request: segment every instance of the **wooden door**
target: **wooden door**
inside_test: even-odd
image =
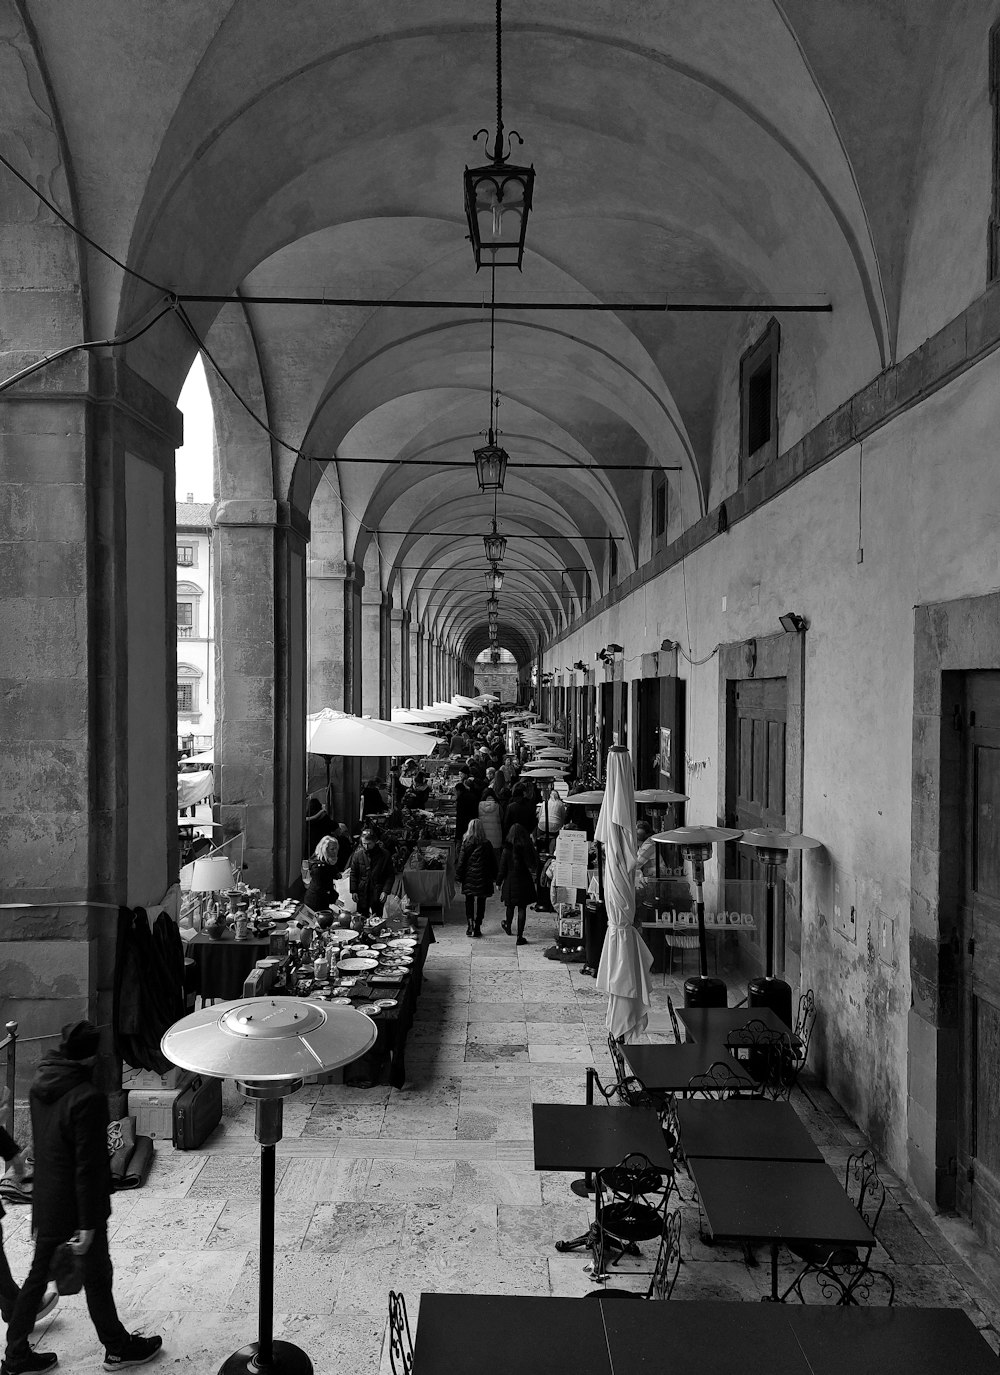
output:
[[[783,678],[740,680],[729,684],[726,801],[726,824],[743,830],[771,827],[783,829],[786,823],[785,781],[786,763],[787,680]],[[765,962],[764,938],[765,914],[764,866],[758,864],[747,847],[735,843],[728,847],[725,876],[757,881],[747,905],[741,909],[753,911],[757,928],[750,944],[763,969]],[[779,973],[784,969],[784,883],[779,870],[774,913],[774,973]]]
[[[960,1022],[961,1094],[957,1191],[959,1206],[982,1236],[994,1244],[1000,1235],[1000,673],[965,674],[964,805],[964,876],[958,909],[963,970]]]
[[[660,680],[656,678],[640,680],[637,685],[636,762],[636,786],[641,789],[660,787]]]

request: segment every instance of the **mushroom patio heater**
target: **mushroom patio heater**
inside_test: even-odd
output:
[[[705,861],[711,857],[714,844],[737,839],[742,835],[742,831],[719,827],[684,826],[658,833],[651,838],[657,843],[677,845],[681,850],[683,858],[691,863],[691,873],[696,891],[696,912],[698,927],[700,974],[684,981],[685,1007],[727,1007],[727,987],[722,979],[709,976],[707,970],[707,947],[703,890]]]
[[[648,788],[635,791],[635,800],[638,805],[643,805],[651,809],[655,819],[662,821],[662,811],[666,807],[689,800],[689,796],[667,789]],[[656,870],[656,879],[660,878],[660,851],[658,846],[655,852]]]
[[[765,973],[763,977],[749,980],[747,1001],[749,1007],[767,1006],[791,1028],[792,1022],[792,990],[788,983],[774,975],[774,913],[778,866],[786,864],[789,851],[813,849],[821,846],[821,842],[806,835],[763,829],[744,832],[741,842],[753,851],[755,859],[764,866],[766,895],[764,944],[765,962]]]
[[[225,1358],[218,1375],[312,1375],[313,1365],[307,1354],[292,1343],[273,1339],[275,1145],[282,1137],[283,1100],[301,1087],[305,1077],[317,1075],[351,1062],[369,1050],[377,1036],[376,1027],[369,1017],[350,1008],[323,1005],[292,997],[264,997],[214,1004],[177,1021],[164,1035],[160,1045],[165,1056],[180,1067],[210,1076],[235,1078],[239,1092],[256,1103],[255,1136],[261,1147],[260,1232],[258,1323],[258,1340]]]

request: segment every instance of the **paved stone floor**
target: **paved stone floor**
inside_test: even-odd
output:
[[[388,1290],[402,1289],[415,1324],[421,1290],[572,1296],[591,1290],[584,1252],[559,1255],[553,1242],[585,1231],[591,1209],[569,1191],[570,1175],[537,1173],[532,1169],[531,1102],[583,1102],[586,1065],[610,1077],[603,999],[577,966],[548,962],[541,953],[551,942],[552,918],[529,914],[530,945],[519,948],[502,934],[495,900],[488,908],[484,940],[468,940],[456,905],[429,953],[424,987],[407,1050],[408,1080],[403,1090],[308,1087],[286,1102],[284,1138],[278,1149],[274,1332],[304,1346],[320,1375],[366,1375],[389,1368],[384,1343]],[[226,1118],[200,1153],[177,1153],[164,1144],[144,1190],[116,1197],[110,1233],[118,1304],[129,1327],[163,1333],[165,1349],[159,1362],[210,1374],[227,1354],[256,1336],[258,1159],[253,1137],[253,1109],[227,1090]],[[881,1223],[878,1264],[894,1275],[898,1303],[964,1307],[996,1349],[1000,1304],[995,1262],[956,1221],[934,1219],[885,1171],[890,1193]],[[769,1285],[767,1263],[748,1269],[740,1250],[699,1241],[696,1204],[684,1203],[683,1263],[674,1297],[758,1301]],[[102,1361],[81,1295],[66,1299],[40,1331],[39,1348],[57,1350],[63,1369],[91,1375]],[[796,1090],[793,1103],[837,1172],[863,1137],[827,1093],[807,1082],[809,1097]],[[3,1227],[15,1276],[26,1269],[29,1245],[27,1210],[10,1209]],[[656,976],[653,1027],[665,1027],[666,995],[679,986]],[[623,1273],[615,1286],[644,1288],[645,1279]],[[692,1187],[682,1174],[682,1191],[689,1201]]]

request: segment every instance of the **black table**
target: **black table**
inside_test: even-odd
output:
[[[965,1313],[958,1309],[836,1307],[717,1302],[628,1303],[598,1296],[589,1300],[423,1293],[417,1327],[414,1366],[419,1375],[480,1375],[495,1368],[542,1375],[728,1375],[882,1375],[899,1370],[909,1375],[996,1375],[997,1358]]]
[[[423,1375],[481,1375],[501,1369],[515,1375],[613,1375],[600,1304],[572,1298],[508,1297],[423,1293],[421,1297],[414,1352],[414,1370]]]
[[[389,1059],[389,1082],[392,1087],[401,1088],[405,1081],[405,1049],[408,1033],[414,1019],[419,994],[422,986],[424,966],[429,945],[435,941],[430,920],[422,917],[417,923],[417,944],[412,953],[413,963],[399,984],[359,983],[350,990],[352,1002],[356,1004],[368,1003],[377,998],[396,998],[396,1007],[384,1009],[374,1018],[377,1031],[376,1041],[366,1054],[344,1068],[344,1083],[356,1086],[373,1086],[379,1082],[386,1060]]]
[[[744,1007],[737,1008],[677,1008],[677,1016],[695,1044],[725,1044],[730,1033],[741,1030],[749,1021],[761,1022],[766,1029],[791,1035],[791,1028],[769,1007]]]
[[[650,1092],[683,1093],[692,1077],[706,1073],[714,1062],[723,1062],[734,1076],[742,1081],[748,1090],[754,1086],[754,1080],[730,1053],[722,1041],[696,1044],[624,1044],[621,1049],[631,1072]]]
[[[536,1170],[567,1171],[590,1171],[618,1165],[623,1158],[632,1153],[643,1153],[658,1170],[673,1174],[673,1163],[657,1114],[650,1109],[558,1104],[532,1104],[534,1164]]]
[[[221,939],[212,939],[201,931],[186,943],[186,955],[194,960],[198,971],[199,991],[203,1001],[211,999],[233,1000],[242,996],[245,979],[258,961],[270,954],[270,936],[236,940],[229,929]]]
[[[868,1247],[876,1243],[873,1235],[835,1175],[826,1164],[817,1162],[729,1159],[689,1157],[688,1168],[696,1186],[708,1228],[714,1238],[747,1241],[768,1241],[771,1245],[772,1299],[777,1299],[777,1255],[779,1244],[806,1243]]]
[[[748,1159],[823,1162],[823,1156],[792,1107],[788,1103],[748,1098],[734,1098],[720,1101],[687,1099],[678,1103],[676,1111],[681,1145],[686,1157],[705,1157],[723,1159]]]

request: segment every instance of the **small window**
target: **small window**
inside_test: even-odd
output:
[[[179,627],[185,626],[188,627],[193,627],[193,617],[194,607],[193,602],[187,601],[177,601],[177,622]]]
[[[192,682],[178,682],[177,687],[177,712],[182,713],[193,713],[196,708],[196,685]]]
[[[743,355],[740,365],[740,479],[743,483],[777,457],[777,407],[778,359],[780,331],[777,321],[772,319],[764,333]]]
[[[177,544],[177,565],[182,566],[191,567],[195,566],[195,546],[188,544]]]
[[[654,553],[663,546],[666,540],[667,520],[667,486],[665,474],[654,475],[652,490],[652,549]]]

